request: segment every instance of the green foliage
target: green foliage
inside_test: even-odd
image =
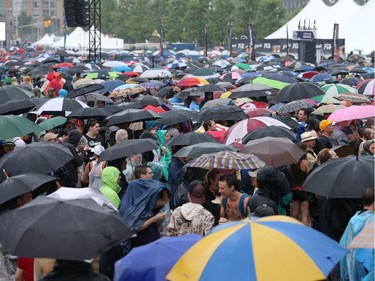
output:
[[[102,2],[102,32],[107,33],[111,33],[120,38],[123,38],[126,43],[143,42],[150,39],[151,35],[154,30],[160,31],[161,23],[164,27],[164,37],[165,41],[176,42],[197,42],[201,47],[204,43],[204,27],[207,23],[208,31],[209,45],[212,46],[218,44],[227,44],[227,23],[230,22],[233,26],[233,37],[239,37],[242,35],[247,35],[247,24],[253,23],[255,36],[260,39],[270,34],[281,26],[287,21],[286,16],[286,11],[281,8],[281,0],[148,0],[144,1],[136,0],[107,0]]]

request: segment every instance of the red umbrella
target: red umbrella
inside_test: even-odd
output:
[[[299,76],[302,78],[310,79],[316,75],[320,74],[319,73],[318,71],[308,71],[301,73]]]
[[[72,63],[66,62],[62,62],[64,63],[59,63],[52,66],[52,68],[56,69],[61,68],[73,68],[74,65]]]
[[[129,77],[137,77],[141,75],[139,73],[130,71],[131,72],[125,72],[121,73]]]
[[[268,106],[268,104],[264,102],[260,101],[252,101],[254,102],[250,102],[258,108],[258,109],[263,108],[267,108]]]
[[[160,114],[161,113],[167,112],[161,108],[150,105],[147,106],[142,109],[145,110],[150,110]]]
[[[255,117],[264,115],[269,114],[270,114],[275,111],[272,110],[267,108],[257,108],[259,109],[251,110],[246,114],[250,117]]]
[[[226,131],[224,130],[220,130],[216,131],[207,131],[205,132],[213,136],[218,140],[221,141],[221,140],[224,135]]]
[[[181,87],[189,87],[193,86],[209,84],[207,80],[203,78],[195,77],[188,77],[180,80],[176,85],[176,86]]]

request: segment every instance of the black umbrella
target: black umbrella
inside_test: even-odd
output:
[[[28,99],[24,99],[22,100],[11,100],[2,104],[0,104],[0,115],[8,114],[12,114],[17,115],[27,112],[36,106],[35,105],[34,103]]]
[[[161,98],[166,95],[167,95],[167,98],[171,98],[173,95],[173,87],[171,86],[167,86],[165,87],[164,87],[158,90],[157,94],[156,96]]]
[[[104,88],[104,86],[100,84],[87,84],[89,85],[84,85],[76,88],[72,90],[68,93],[67,98],[73,98],[90,93],[100,90]]]
[[[39,196],[31,202],[19,208],[5,213],[1,215],[0,240],[3,246],[11,253],[18,256],[61,259],[68,260],[81,260],[93,258],[122,241],[130,238],[133,234],[131,230],[128,226],[117,213],[108,211],[100,206],[92,199],[59,200],[42,196]]]
[[[138,139],[126,140],[112,146],[100,154],[100,161],[108,161],[122,158],[138,154],[156,149],[160,146],[152,139],[147,138],[145,139]]]
[[[348,85],[352,87],[353,87],[360,83],[361,81],[360,79],[353,77],[348,77],[350,78],[345,78],[341,80],[339,84],[343,84]]]
[[[276,95],[277,91],[270,87],[262,84],[246,84],[232,91],[231,95],[229,97],[233,99],[245,97],[248,97],[253,98],[267,96]]]
[[[242,143],[247,143],[251,140],[260,139],[266,137],[275,137],[286,138],[293,141],[295,140],[295,135],[289,130],[283,127],[275,126],[271,126],[267,127],[262,127],[254,130],[250,132],[242,139]]]
[[[324,163],[317,168],[308,176],[303,185],[303,190],[307,191],[329,198],[361,198],[362,192],[365,188],[374,187],[374,156],[361,156],[358,158],[355,156],[346,156],[348,157],[332,159]]]
[[[5,170],[9,176],[13,176],[31,172],[47,174],[57,170],[74,157],[69,150],[62,145],[51,142],[36,142],[20,148],[3,156],[0,160],[0,170]],[[6,178],[2,175],[1,176],[0,181]]]
[[[287,76],[277,73],[272,73],[264,71],[261,71],[263,77],[267,78],[268,79],[274,80],[282,82],[294,84],[292,83],[297,83],[300,81],[296,78],[298,77],[293,77]]]
[[[0,104],[3,104],[9,101],[13,100],[28,99],[33,96],[33,93],[25,88],[19,86],[15,86],[9,85],[10,86],[6,86],[0,87]]]
[[[170,146],[186,146],[200,143],[205,142],[220,143],[216,138],[211,135],[207,133],[200,133],[190,132],[188,133],[179,135],[173,138],[165,145]]]
[[[152,120],[160,118],[161,116],[153,111],[149,110],[131,109],[127,109],[120,112],[114,114],[108,117],[102,122],[102,126],[110,126],[119,124],[124,123],[128,123],[141,121]]]
[[[90,107],[88,108],[80,108],[73,111],[66,117],[71,118],[75,118],[88,119],[92,119],[101,120],[111,115],[112,114],[106,107],[100,108],[94,107],[96,108]]]
[[[309,99],[316,96],[325,94],[321,88],[315,84],[307,82],[300,82],[302,83],[297,83],[289,85],[283,88],[280,92],[274,99],[278,102],[288,102],[296,100],[305,99]]]
[[[298,128],[299,124],[296,120],[290,117],[284,116],[275,116],[271,115],[270,117],[276,119],[281,122],[285,124],[293,129],[294,129]]]
[[[218,91],[225,92],[226,90],[222,87],[219,86],[215,84],[209,84],[207,85],[203,85],[198,87],[197,91],[200,92],[204,92],[202,93],[209,92],[214,92]]]
[[[183,90],[179,93],[177,95],[178,98],[183,99],[183,100],[188,98],[189,97],[200,97],[204,95],[203,92],[199,92],[198,89],[198,87],[191,87]]]
[[[132,102],[137,103],[145,107],[148,105],[158,106],[161,105],[165,104],[165,102],[162,98],[155,96],[146,95],[146,96],[139,97],[132,100]]]
[[[33,78],[37,78],[37,77],[45,75],[49,73],[53,72],[53,69],[51,68],[47,65],[40,65],[42,66],[37,66],[37,67],[31,70],[26,74],[30,76]]]
[[[248,118],[246,113],[240,108],[234,105],[227,105],[229,106],[215,107],[210,107],[202,109],[194,119],[195,121],[200,122],[206,121],[209,120],[240,120]]]
[[[56,178],[54,177],[39,173],[27,173],[11,177],[7,176],[7,177],[0,185],[0,205],[6,202],[11,199],[15,198],[20,195],[34,190],[44,184],[48,182],[56,180]]]
[[[168,111],[165,111],[167,112],[161,114],[161,118],[157,120],[159,121],[158,122],[164,125],[171,125],[178,124],[178,123],[186,121],[194,117],[194,116],[198,113],[194,111],[182,110],[172,110]]]

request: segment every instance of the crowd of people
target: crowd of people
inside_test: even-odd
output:
[[[102,127],[101,120],[69,118],[66,123],[41,134],[36,133],[4,140],[2,145],[1,157],[22,148],[33,142],[55,142],[67,148],[74,158],[52,174],[58,177],[56,182],[18,196],[0,206],[3,212],[25,205],[38,195],[51,193],[61,187],[82,188],[89,187],[98,189],[117,210],[119,215],[135,231],[134,237],[108,250],[92,262],[92,268],[86,263],[78,263],[56,260],[18,257],[15,280],[60,280],[69,269],[73,275],[75,269],[81,268],[84,276],[91,274],[98,280],[113,279],[115,262],[130,252],[132,248],[147,244],[165,236],[178,236],[193,233],[205,236],[217,225],[250,217],[254,218],[273,215],[292,216],[307,226],[314,228],[335,240],[345,247],[374,216],[374,193],[373,186],[364,187],[362,199],[330,199],[303,190],[304,182],[310,173],[324,163],[338,157],[335,149],[340,146],[351,148],[351,153],[360,157],[374,154],[374,118],[337,122],[312,114],[312,107],[299,109],[283,115],[299,122],[294,131],[295,141],[304,153],[297,163],[278,167],[266,166],[260,169],[239,171],[231,170],[190,168],[186,165],[191,159],[187,157],[176,157],[172,156],[183,146],[169,146],[170,140],[195,129],[211,134],[231,124],[225,120],[210,120],[197,124],[189,120],[170,126],[164,126],[156,121],[141,122],[140,130],[133,130],[130,123],[116,125],[109,128]],[[34,92],[35,97],[54,98],[64,98],[73,87],[72,81],[65,81],[57,71],[48,74],[43,84],[25,75],[20,86]],[[107,149],[123,142],[139,138],[151,138],[158,144],[158,149],[118,159],[102,161],[100,155]],[[356,261],[356,251],[352,251],[329,278],[339,280],[341,270],[341,280],[363,280],[373,273],[373,268],[368,268]],[[191,110],[200,110],[206,102],[214,99],[214,93],[208,93],[202,98],[192,98],[186,106]],[[173,88],[161,97],[168,103],[177,98]],[[6,84],[18,84],[17,79],[4,76]],[[106,103],[98,102],[92,106],[105,108]],[[174,81],[162,81],[167,86]],[[270,102],[262,96],[261,101]],[[36,117],[29,113],[30,119]],[[81,79],[80,75],[74,79]],[[373,251],[368,254],[373,256]]]

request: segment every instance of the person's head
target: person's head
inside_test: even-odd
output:
[[[56,134],[49,132],[50,133],[46,133],[43,138],[44,141],[49,142],[56,142],[57,140],[58,134]]]
[[[5,153],[7,153],[11,152],[15,149],[15,145],[12,139],[7,139],[3,145],[3,149]]]
[[[374,211],[374,188],[366,188],[362,193],[362,197],[361,195],[362,201],[364,208],[369,209]]]
[[[213,100],[213,92],[206,92],[205,95],[205,100],[208,101]]]
[[[95,147],[90,150],[93,152],[94,156],[98,157],[96,158],[100,157],[101,153],[106,150],[105,149],[102,145],[96,145]]]
[[[319,125],[320,131],[325,133],[332,134],[334,130],[334,128],[335,122],[331,120],[322,120]]]
[[[75,147],[77,147],[81,139],[82,135],[78,130],[74,129],[70,131],[65,141],[66,142],[71,144]]]
[[[251,184],[253,187],[257,187],[257,174],[259,170],[258,168],[257,170],[255,170],[249,171],[250,181],[251,179]]]
[[[375,145],[374,140],[369,140],[364,143],[363,148],[362,155],[374,155],[375,149]]]
[[[188,198],[190,202],[198,204],[203,204],[205,201],[205,189],[201,181],[195,180],[193,180],[187,187],[188,194]]]
[[[210,191],[215,193],[215,195],[219,195],[218,190],[219,189],[218,184],[219,179],[222,175],[222,171],[219,169],[211,169],[206,175],[204,179],[203,185]]]
[[[86,125],[87,133],[90,136],[97,136],[99,133],[100,129],[100,125],[99,121],[98,121],[94,119],[89,119]]]
[[[68,91],[64,89],[60,89],[58,92],[58,97],[63,98],[65,98],[67,96],[68,92]]]
[[[100,100],[98,100],[97,103],[97,107],[104,107],[105,106],[105,102]]]
[[[287,179],[285,175],[279,170],[269,166],[266,166],[262,168],[257,172],[257,187],[261,190],[269,195],[274,201],[278,202],[278,200],[280,200],[281,195],[281,191],[283,188],[286,183],[287,185]]]
[[[21,195],[16,198],[16,208],[20,207],[30,202],[31,200],[32,202],[32,194],[31,192],[27,192]]]
[[[120,129],[116,132],[115,137],[116,144],[126,140],[128,140],[128,132],[124,129]]]
[[[30,84],[32,82],[32,78],[29,76],[27,75],[23,77],[23,82],[27,84]]]
[[[157,137],[158,141],[160,144],[164,144],[169,141],[171,137],[170,136],[168,132],[166,131],[168,130],[158,130],[157,133]]]
[[[66,140],[66,139],[69,133],[69,129],[65,128],[64,128],[60,130],[58,137],[62,143],[63,142]]]
[[[299,109],[297,113],[297,119],[301,122],[305,122],[309,116],[310,110],[309,110],[305,108],[301,108],[303,109]]]
[[[206,132],[207,131],[217,131],[217,126],[215,121],[211,120],[206,120],[208,121],[204,121],[202,125]]]
[[[338,158],[338,156],[335,151],[329,148],[323,148],[318,154],[318,158],[317,160],[319,164],[322,164],[327,161],[333,158]]]
[[[374,139],[375,135],[374,137],[374,129],[370,128],[365,128],[363,134],[364,141],[365,140],[370,140]]]
[[[223,174],[219,179],[218,183],[219,189],[219,193],[220,193],[222,197],[227,198],[233,193],[238,191],[240,186],[240,184],[236,177],[235,178],[235,174]]]
[[[139,165],[135,167],[134,171],[134,175],[136,179],[144,179],[149,180],[153,179],[153,172],[150,166],[146,165]]]
[[[309,131],[302,134],[301,135],[301,142],[305,143],[308,150],[313,148],[315,144],[315,140],[317,139],[316,135],[314,135],[312,131]]]
[[[119,183],[121,178],[119,169],[113,166],[109,166],[105,168],[104,168],[101,175],[102,185],[106,185],[110,187],[117,193],[121,190]]]

